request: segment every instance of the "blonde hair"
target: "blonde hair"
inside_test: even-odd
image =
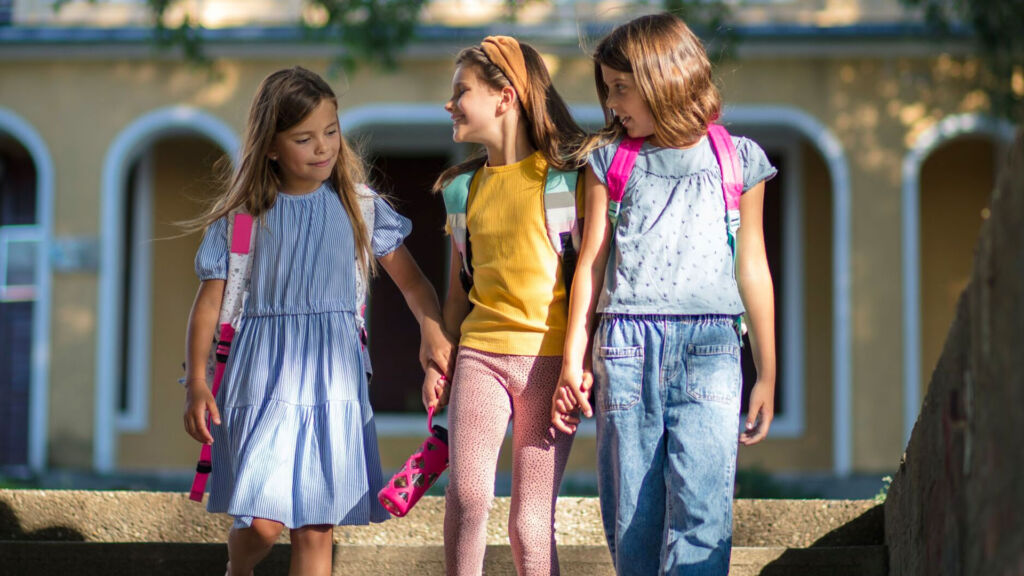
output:
[[[596,87],[607,125],[589,139],[580,155],[584,156],[592,150],[624,135],[625,130],[607,107],[608,89],[604,82],[601,66],[633,75],[640,94],[656,121],[654,136],[663,147],[685,147],[693,144],[706,134],[708,126],[720,116],[722,106],[719,92],[712,79],[711,65],[701,41],[681,19],[669,13],[661,13],[637,18],[612,30],[597,46],[593,54]]]
[[[585,165],[585,159],[580,160],[576,152],[585,140],[586,134],[576,123],[564,101],[554,87],[546,66],[539,53],[528,44],[520,42],[526,69],[526,81],[528,94],[520,95],[519,102],[527,103],[520,109],[528,127],[527,132],[531,145],[542,153],[549,165],[559,170],[567,171],[576,170]],[[477,45],[462,50],[456,58],[455,65],[473,69],[484,84],[495,90],[500,90],[513,84],[500,67],[490,60],[481,46]],[[444,171],[434,184],[433,191],[438,193],[454,178],[460,174],[477,170],[486,163],[486,151],[480,150],[468,159]]]
[[[337,110],[337,99],[332,89],[320,76],[304,68],[298,66],[273,72],[262,81],[251,104],[239,161],[235,170],[229,170],[230,164],[222,164],[221,168],[225,191],[202,215],[182,224],[189,232],[204,229],[233,210],[240,209],[257,218],[261,218],[275,203],[282,185],[282,177],[279,166],[267,157],[275,136],[299,124],[322,102],[329,100]],[[355,241],[356,253],[362,256],[359,260],[365,279],[371,277],[377,270],[371,247],[371,240],[360,211],[358,185],[366,181],[366,170],[363,161],[341,135],[336,163],[329,179],[349,218]]]

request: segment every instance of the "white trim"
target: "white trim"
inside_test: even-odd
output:
[[[152,294],[152,261],[151,242],[153,226],[153,186],[154,156],[152,148],[148,148],[141,155],[134,188],[130,193],[134,195],[133,212],[131,216],[132,243],[128,305],[130,312],[127,337],[122,340],[120,349],[124,350],[127,358],[127,409],[117,413],[117,429],[121,431],[144,431],[148,426],[148,418],[150,390],[150,361]]]
[[[738,125],[789,128],[804,136],[821,154],[831,174],[833,198],[833,365],[834,396],[833,403],[833,455],[835,473],[850,474],[852,459],[851,396],[850,253],[850,186],[846,156],[839,141],[829,129],[815,118],[795,108],[770,106],[737,106],[726,109],[725,120]],[[342,131],[354,131],[373,125],[445,124],[451,121],[448,115],[439,105],[415,104],[381,104],[355,108],[339,115]],[[417,416],[382,414],[378,422],[381,436],[405,435],[407,429],[412,431],[414,425],[399,424],[402,418],[422,419]],[[603,124],[603,114],[597,105],[572,106],[573,114],[579,123]],[[422,428],[421,424],[415,424],[415,430]],[[795,270],[787,270],[786,274],[794,274]]]
[[[923,132],[916,138],[904,157],[902,165],[901,210],[903,298],[903,421],[904,443],[909,441],[921,404],[921,336],[920,241],[920,171],[925,160],[933,151],[946,142],[967,134],[982,134],[990,136],[1001,143],[1009,143],[1013,137],[1013,126],[1007,121],[979,114],[960,114],[946,117]]]
[[[52,272],[49,255],[53,232],[53,216],[55,171],[51,155],[45,142],[36,130],[26,121],[9,109],[0,106],[0,132],[7,133],[27,149],[35,165],[37,182],[36,191],[36,224],[41,234],[36,256],[36,303],[33,314],[32,369],[29,398],[28,462],[31,472],[40,473],[46,469],[48,438],[50,350],[50,332]]]
[[[99,290],[97,318],[97,341],[96,358],[93,454],[93,467],[95,471],[106,473],[113,471],[116,459],[116,384],[114,380],[118,372],[120,347],[116,344],[122,341],[121,322],[123,303],[121,280],[123,274],[122,245],[125,239],[123,215],[125,183],[128,169],[141,151],[145,150],[160,137],[178,133],[197,133],[208,138],[237,159],[239,141],[233,130],[220,119],[198,109],[186,106],[176,106],[156,110],[137,119],[118,134],[109,148],[104,161],[101,183]]]

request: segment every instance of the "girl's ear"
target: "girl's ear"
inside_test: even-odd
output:
[[[510,110],[514,110],[519,99],[518,95],[514,88],[510,86],[502,87],[500,94],[502,98],[499,100],[498,109],[499,114],[503,114]]]

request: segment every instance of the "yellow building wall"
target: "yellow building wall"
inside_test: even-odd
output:
[[[985,100],[965,87],[974,69],[946,58],[908,60],[759,58],[755,56],[720,67],[720,82],[727,103],[787,105],[813,116],[839,139],[847,158],[851,191],[852,397],[853,469],[865,471],[893,469],[902,450],[902,430],[899,214],[900,163],[914,136],[949,114],[985,110]],[[171,61],[5,61],[0,64],[0,102],[31,123],[46,141],[56,165],[55,235],[60,236],[97,236],[99,232],[99,187],[105,154],[116,136],[141,115],[168,106],[183,104],[204,109],[241,132],[249,102],[260,80],[269,72],[298,62],[323,74],[329,65],[324,59],[228,60],[218,64],[216,82],[202,71]],[[93,387],[95,368],[96,276],[84,273],[54,275],[50,415],[51,465],[86,466],[91,462]],[[828,466],[828,458],[816,448],[831,445],[828,429],[813,419],[830,415],[830,302],[808,302],[808,350],[817,345],[821,353],[808,354],[808,429],[823,430],[819,438],[770,442],[742,457],[745,461],[809,468]],[[397,74],[362,70],[349,79],[331,79],[344,109],[388,102],[432,103],[440,107],[450,94],[451,62],[422,58],[406,60]],[[557,86],[570,103],[594,104],[592,66],[586,58],[549,57]],[[807,298],[825,297],[808,285]],[[180,358],[179,347],[172,347],[171,357]],[[828,236],[807,236],[811,242]]]

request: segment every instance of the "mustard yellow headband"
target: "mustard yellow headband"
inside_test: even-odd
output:
[[[489,36],[484,39],[481,46],[489,60],[501,70],[509,80],[515,89],[524,108],[527,102],[527,93],[528,79],[524,57],[519,42],[514,38],[507,36]]]

